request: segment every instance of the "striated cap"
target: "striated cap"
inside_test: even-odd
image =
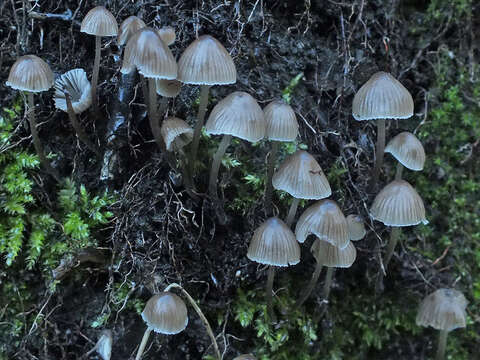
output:
[[[276,100],[271,102],[263,109],[266,123],[266,133],[265,137],[270,140],[279,141],[294,141],[298,135],[298,124],[295,113],[290,105],[280,100]]]
[[[333,245],[343,249],[348,245],[349,239],[349,234],[347,222],[345,217],[341,210],[335,201],[327,199],[318,201],[318,202],[306,209],[297,222],[295,232],[297,240],[301,243],[303,243],[308,235],[312,234],[316,235],[319,239],[330,243]]]
[[[443,288],[437,290],[425,298],[420,305],[417,313],[416,322],[417,325],[426,327],[430,326],[436,329],[441,330],[451,331],[457,328],[462,328],[466,327],[466,307],[468,303],[463,294],[459,291],[452,289]]]
[[[230,55],[220,42],[211,36],[207,35],[203,35],[190,44],[181,56],[178,64],[179,68],[178,80],[184,83],[200,85],[217,85],[232,84],[236,82],[236,68]]]
[[[382,189],[375,198],[370,210],[370,214],[372,218],[381,222],[388,226],[400,227],[416,225],[420,223],[428,224],[425,215],[425,210],[423,201],[414,188],[406,180],[394,180]]]
[[[320,166],[313,156],[304,150],[300,150],[295,153],[284,160],[272,178],[272,184],[275,189],[286,191],[295,198],[304,199],[322,199],[331,196],[331,189],[327,179]]]
[[[161,79],[157,79],[156,82],[156,90],[157,94],[164,97],[168,97],[172,98],[177,96],[179,93],[181,89],[182,83],[175,79],[171,80]]]
[[[92,102],[91,93],[91,85],[88,80],[86,72],[82,69],[73,69],[62,75],[56,80],[54,85],[55,91],[54,97],[55,107],[63,111],[67,112],[67,108],[65,96],[65,91],[69,94],[74,112],[78,114],[89,108]]]
[[[259,263],[277,266],[286,266],[298,264],[300,260],[300,248],[295,236],[288,226],[281,220],[273,216],[256,229],[249,246],[247,256],[251,260]]]
[[[363,239],[366,234],[366,231],[364,223],[364,219],[359,215],[353,214],[351,214],[346,217],[349,232],[349,236],[351,241],[357,241]]]
[[[182,148],[193,140],[193,130],[184,120],[174,117],[170,117],[163,121],[161,128],[161,134],[166,145],[167,151],[176,151]]]
[[[389,141],[384,151],[393,155],[402,165],[411,170],[418,171],[423,170],[426,156],[423,146],[416,136],[409,132],[402,132]]]
[[[184,330],[188,323],[187,309],[183,300],[178,296],[169,292],[164,292],[153,296],[148,301],[142,313],[142,317],[148,327],[152,328],[155,332],[165,334],[176,334]]]
[[[314,242],[311,248],[311,251],[317,262],[322,265],[327,267],[348,268],[352,265],[356,258],[357,253],[355,247],[352,242],[348,242],[347,246],[345,248],[341,249],[328,243],[317,238]]]
[[[18,90],[32,92],[42,92],[51,88],[54,82],[54,75],[47,63],[40,58],[34,55],[26,55],[17,59],[11,68],[6,85]]]
[[[170,26],[166,26],[157,30],[157,32],[162,40],[167,46],[171,45],[175,42],[176,38],[176,34],[174,28]]]
[[[265,132],[265,121],[263,112],[255,99],[247,93],[243,92],[233,92],[218,103],[213,109],[206,124],[206,130],[207,134],[217,135],[226,134],[230,135],[252,142],[256,142],[264,138]]]
[[[361,87],[354,97],[352,107],[352,112],[353,116],[357,121],[377,119],[403,119],[411,117],[413,114],[414,106],[412,97],[408,90],[397,80],[391,74],[384,72],[377,72]]]
[[[96,351],[100,356],[103,360],[109,360],[111,359],[111,355],[113,342],[112,331],[110,330],[103,330],[99,339],[96,345]]]
[[[99,36],[117,36],[118,30],[118,26],[117,22],[115,18],[105,7],[101,6],[97,6],[89,11],[85,16],[82,21],[80,31],[89,34]]]
[[[234,360],[256,360],[258,359],[254,356],[250,354],[245,354],[238,356],[233,359]]]
[[[117,41],[118,45],[125,45],[134,33],[147,26],[146,25],[143,20],[136,16],[130,16],[121,23],[119,30]]]
[[[143,28],[134,34],[127,43],[124,54],[124,58],[121,71],[123,73],[129,73],[136,67],[141,74],[148,78],[165,79],[176,79],[177,75],[177,64],[169,48],[163,42],[154,30],[150,28]]]

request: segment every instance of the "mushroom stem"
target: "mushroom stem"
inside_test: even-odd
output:
[[[49,174],[55,178],[57,182],[60,182],[60,177],[58,173],[51,165],[44,152],[43,147],[38,134],[37,129],[37,125],[35,113],[34,98],[34,94],[31,92],[27,92],[28,119],[30,125],[30,129],[32,136],[33,143],[41,164]]]
[[[212,198],[218,198],[217,191],[217,182],[218,174],[222,159],[227,149],[230,144],[232,136],[230,135],[224,135],[214,156],[213,159],[209,182],[209,193]],[[191,177],[192,175],[190,172],[189,174]]]
[[[332,282],[334,272],[335,268],[333,267],[328,267],[327,271],[326,276],[325,282],[323,290],[323,300],[324,302],[327,301],[329,296]]]
[[[145,348],[149,338],[152,328],[148,327],[145,332],[142,338],[142,340],[136,355],[135,360],[140,360]]]
[[[157,104],[156,84],[154,78],[148,78],[148,82],[149,92],[148,90],[149,98],[148,103],[149,121],[152,133],[157,144],[162,151],[166,151],[166,147],[161,134],[161,130],[160,119],[158,111]]]
[[[374,171],[373,184],[374,188],[378,182],[381,168],[383,164],[384,153],[385,143],[385,119],[379,119],[375,122],[377,122],[377,132],[376,155],[376,159]]]
[[[180,285],[176,283],[172,283],[165,288],[165,292],[169,291],[172,288],[178,288],[187,299],[195,310],[202,321],[212,342],[214,348],[215,354],[218,360],[221,360],[221,355],[214,335],[210,325],[208,321],[198,305],[197,305],[195,301],[184,288]]]
[[[91,92],[94,112],[98,114],[98,103],[96,95],[97,91],[97,86],[99,74],[100,59],[101,53],[101,37],[99,36],[95,36],[95,55],[93,71],[92,77],[92,81]]]
[[[209,93],[210,85],[200,85],[200,99],[197,117],[197,121],[195,126],[194,131],[191,148],[189,161],[188,162],[188,174],[191,178],[191,182],[193,185],[193,179],[195,168],[195,164],[199,145],[201,130],[203,126],[208,102],[208,97]]]
[[[396,169],[395,180],[400,180],[402,179],[402,175],[404,166],[399,162],[398,161]]]
[[[438,346],[435,360],[442,360],[444,359],[446,346],[448,331],[446,330],[440,330],[439,338],[438,342]]]
[[[303,304],[309,297],[314,288],[317,283],[322,270],[323,266],[321,263],[317,262],[316,265],[315,270],[309,283],[304,292],[302,296],[296,303],[294,307],[294,309],[296,309],[303,305]]]
[[[392,227],[392,231],[391,232],[389,241],[386,254],[385,255],[383,260],[383,264],[386,274],[386,270],[391,259],[395,248],[400,236],[401,232],[401,228],[399,227]]]
[[[150,111],[150,106],[149,102],[150,96],[149,90],[148,83],[145,77],[141,74],[140,75],[140,81],[142,89],[143,96],[144,98],[145,104],[147,107],[148,111]]]
[[[102,155],[98,147],[92,143],[83,129],[77,118],[72,105],[71,101],[70,96],[65,90],[64,93],[66,102],[67,110],[72,126],[76,132],[80,140],[93,152],[99,157],[103,156]]]
[[[285,222],[288,227],[292,227],[291,226],[295,217],[300,200],[301,199],[295,198],[294,198],[289,209],[289,211]]]
[[[272,200],[273,190],[272,179],[274,171],[276,156],[278,151],[279,143],[276,141],[272,141],[271,151],[268,157],[267,164],[267,176],[265,188],[265,210],[267,216],[271,216],[273,211],[272,206]]]
[[[273,295],[273,284],[275,276],[275,267],[273,266],[269,266],[268,271],[268,275],[266,287],[266,294],[267,312],[269,319],[272,323],[276,323],[276,318],[273,309],[272,305]]]

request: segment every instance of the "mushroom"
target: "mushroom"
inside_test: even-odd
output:
[[[395,178],[396,180],[400,180],[402,177],[402,172],[404,166],[413,171],[419,171],[423,170],[426,157],[424,149],[422,144],[414,134],[407,132],[402,132],[389,141],[385,149],[385,153],[391,153],[394,158],[398,161]]]
[[[236,69],[231,56],[219,41],[213,37],[208,35],[203,35],[198,38],[189,45],[182,54],[178,63],[179,71],[178,76],[178,80],[187,84],[200,85],[200,100],[197,117],[197,121],[195,126],[189,161],[188,182],[192,187],[194,171],[201,131],[204,121],[208,100],[209,88],[214,85],[225,85],[235,83],[237,78]]]
[[[166,26],[157,30],[158,33],[163,42],[168,46],[172,45],[175,41],[176,39],[176,34],[174,28],[170,26]]]
[[[193,130],[184,120],[174,117],[168,117],[163,123],[161,128],[161,132],[167,151],[182,151],[183,147],[190,143],[193,137]]]
[[[257,142],[264,138],[265,130],[265,124],[264,115],[262,110],[255,99],[247,93],[243,92],[234,92],[222,100],[215,106],[210,115],[206,124],[206,133],[212,135],[224,135],[214,156],[209,181],[209,193],[212,198],[218,200],[217,189],[217,178],[222,158],[226,150],[230,143],[232,136],[251,142]],[[192,141],[195,141],[195,129],[194,136]]]
[[[170,80],[164,79],[156,79],[156,93],[162,97],[158,109],[158,114],[164,114],[166,111],[169,98],[175,98],[179,94],[181,89],[182,83],[174,79]]]
[[[353,214],[351,214],[346,217],[349,232],[349,236],[351,241],[357,241],[363,239],[366,234],[366,231],[364,223],[364,219],[359,215]]]
[[[376,159],[373,180],[373,186],[377,184],[380,172],[383,162],[385,142],[385,119],[405,119],[413,116],[413,112],[414,106],[412,97],[408,90],[397,80],[391,74],[384,72],[377,72],[361,87],[354,97],[352,107],[352,115],[357,121],[370,120],[377,120],[377,132]]]
[[[118,45],[121,46],[125,45],[132,36],[134,34],[138,31],[146,26],[145,22],[137,16],[130,16],[123,21],[120,26],[119,29],[117,40]]]
[[[331,189],[327,179],[322,169],[314,157],[307,152],[299,149],[296,153],[286,158],[272,178],[272,184],[275,189],[285,191],[294,197],[287,216],[286,222],[288,226],[292,225],[298,206],[300,199],[311,199],[318,200],[331,196]]]
[[[437,352],[435,360],[444,360],[448,332],[458,328],[466,328],[466,307],[468,302],[460,291],[446,288],[442,288],[437,290],[426,297],[421,303],[417,313],[416,322],[417,325],[426,327],[430,326],[440,331]]]
[[[275,266],[284,267],[297,264],[300,260],[300,248],[295,236],[288,226],[283,221],[275,217],[271,217],[256,229],[254,233],[248,249],[247,257],[251,260],[259,263],[268,265],[268,277],[266,287],[267,310],[271,320],[275,319],[272,307],[272,291],[275,274]]]
[[[265,208],[267,216],[272,216],[272,196],[273,190],[272,181],[275,165],[276,155],[278,151],[279,141],[294,141],[298,135],[298,124],[295,113],[289,104],[288,104],[282,100],[276,100],[269,103],[264,109],[264,113],[266,124],[266,128],[265,137],[272,142],[271,150],[267,162],[267,175],[265,193]]]
[[[103,360],[110,360],[111,358],[112,346],[113,342],[112,331],[107,329],[108,330],[103,330],[100,335],[99,339],[93,348],[85,354],[85,358],[95,351],[98,353]]]
[[[141,315],[143,320],[147,324],[147,328],[145,332],[138,350],[135,360],[140,360],[148,340],[151,330],[158,333],[170,335],[179,333],[185,329],[188,323],[188,317],[186,305],[182,299],[175,294],[165,291],[165,292],[152,296],[148,301]]]
[[[37,93],[49,90],[54,85],[54,75],[48,64],[38,57],[34,55],[26,55],[17,59],[11,68],[6,85],[14,89],[26,92],[27,102],[26,106],[33,143],[41,164],[49,174],[53,176],[57,181],[61,181],[58,173],[51,165],[44,152],[43,147],[38,134],[35,112],[34,93]]]
[[[55,107],[65,112],[67,112],[72,125],[81,141],[92,151],[101,156],[99,148],[91,142],[77,118],[76,115],[84,111],[90,106],[92,101],[91,94],[91,86],[84,69],[73,69],[62,75],[56,80],[54,85],[55,91],[54,97]]]
[[[96,95],[100,63],[101,47],[101,38],[107,36],[117,36],[118,32],[118,25],[114,16],[103,6],[97,6],[89,11],[82,20],[80,31],[95,36],[95,57],[93,70],[91,91],[93,104],[96,113],[98,110],[98,103]]]

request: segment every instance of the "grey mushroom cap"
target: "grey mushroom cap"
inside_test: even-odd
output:
[[[91,93],[91,85],[88,80],[86,72],[82,69],[73,69],[62,75],[56,80],[54,86],[55,90],[54,97],[55,107],[63,111],[67,112],[67,108],[65,96],[65,91],[69,94],[74,112],[78,114],[89,108],[92,102]]]
[[[119,46],[125,45],[132,36],[135,33],[146,26],[145,22],[137,16],[130,16],[122,22],[120,26],[118,35],[117,42]]]
[[[162,122],[161,130],[161,134],[166,145],[167,151],[174,151],[179,150],[191,142],[193,138],[193,130],[184,120],[174,117],[170,117]]]
[[[426,157],[424,147],[415,135],[409,132],[402,132],[394,137],[387,145],[385,148],[385,153],[389,153],[404,166],[409,169],[415,171],[419,171],[423,170]]]
[[[54,82],[54,75],[48,64],[36,55],[26,55],[17,59],[11,67],[6,85],[14,89],[22,91],[32,92],[36,93],[46,91],[52,87]]]
[[[182,299],[175,294],[168,292],[165,292],[152,296],[148,301],[142,313],[142,319],[144,320],[148,327],[158,333],[167,334],[176,334],[184,330],[188,323],[188,317],[186,305]]]
[[[82,21],[80,31],[91,35],[100,36],[117,36],[118,32],[118,24],[112,13],[102,6],[97,6],[89,11],[85,16]]]
[[[359,215],[353,214],[351,214],[346,217],[351,241],[356,241],[360,240],[364,238],[366,234],[366,227],[365,229],[364,219]]]
[[[327,267],[344,268],[349,268],[354,262],[356,258],[357,252],[355,247],[352,242],[348,242],[347,246],[342,249],[327,242],[317,238],[314,242],[311,248],[311,251],[315,258],[318,263],[323,265]]]
[[[270,140],[277,141],[294,141],[298,135],[298,128],[299,128],[295,113],[289,104],[283,101],[278,100],[274,100],[267,105],[264,109],[266,124],[266,133],[265,137]]]
[[[96,345],[96,351],[100,356],[103,360],[110,360],[111,358],[112,349],[113,341],[112,331],[110,330],[103,330],[101,333],[100,337]]]

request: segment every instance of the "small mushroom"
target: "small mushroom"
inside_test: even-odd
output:
[[[366,234],[366,231],[364,223],[364,219],[359,215],[353,214],[351,214],[346,217],[349,232],[349,236],[351,241],[356,241],[360,240],[364,238]]]
[[[108,330],[103,330],[100,335],[99,339],[94,347],[84,355],[87,357],[94,351],[95,351],[99,354],[102,359],[103,360],[110,360],[111,358],[112,349],[113,341],[112,331],[107,329]]]
[[[145,22],[137,16],[130,16],[121,23],[118,34],[117,41],[118,45],[121,46],[125,45],[132,36],[138,31],[146,26]]]
[[[172,45],[175,41],[176,39],[176,34],[174,28],[170,26],[166,26],[157,30],[158,33],[163,42],[168,46]]]
[[[183,147],[187,145],[192,141],[193,135],[193,130],[184,120],[174,117],[168,117],[163,123],[161,128],[161,132],[167,151],[181,151]]]
[[[385,149],[385,153],[390,153],[398,161],[395,178],[397,180],[401,180],[403,168],[404,166],[413,171],[419,171],[423,170],[426,157],[424,147],[414,134],[407,132],[402,132],[389,141]]]

